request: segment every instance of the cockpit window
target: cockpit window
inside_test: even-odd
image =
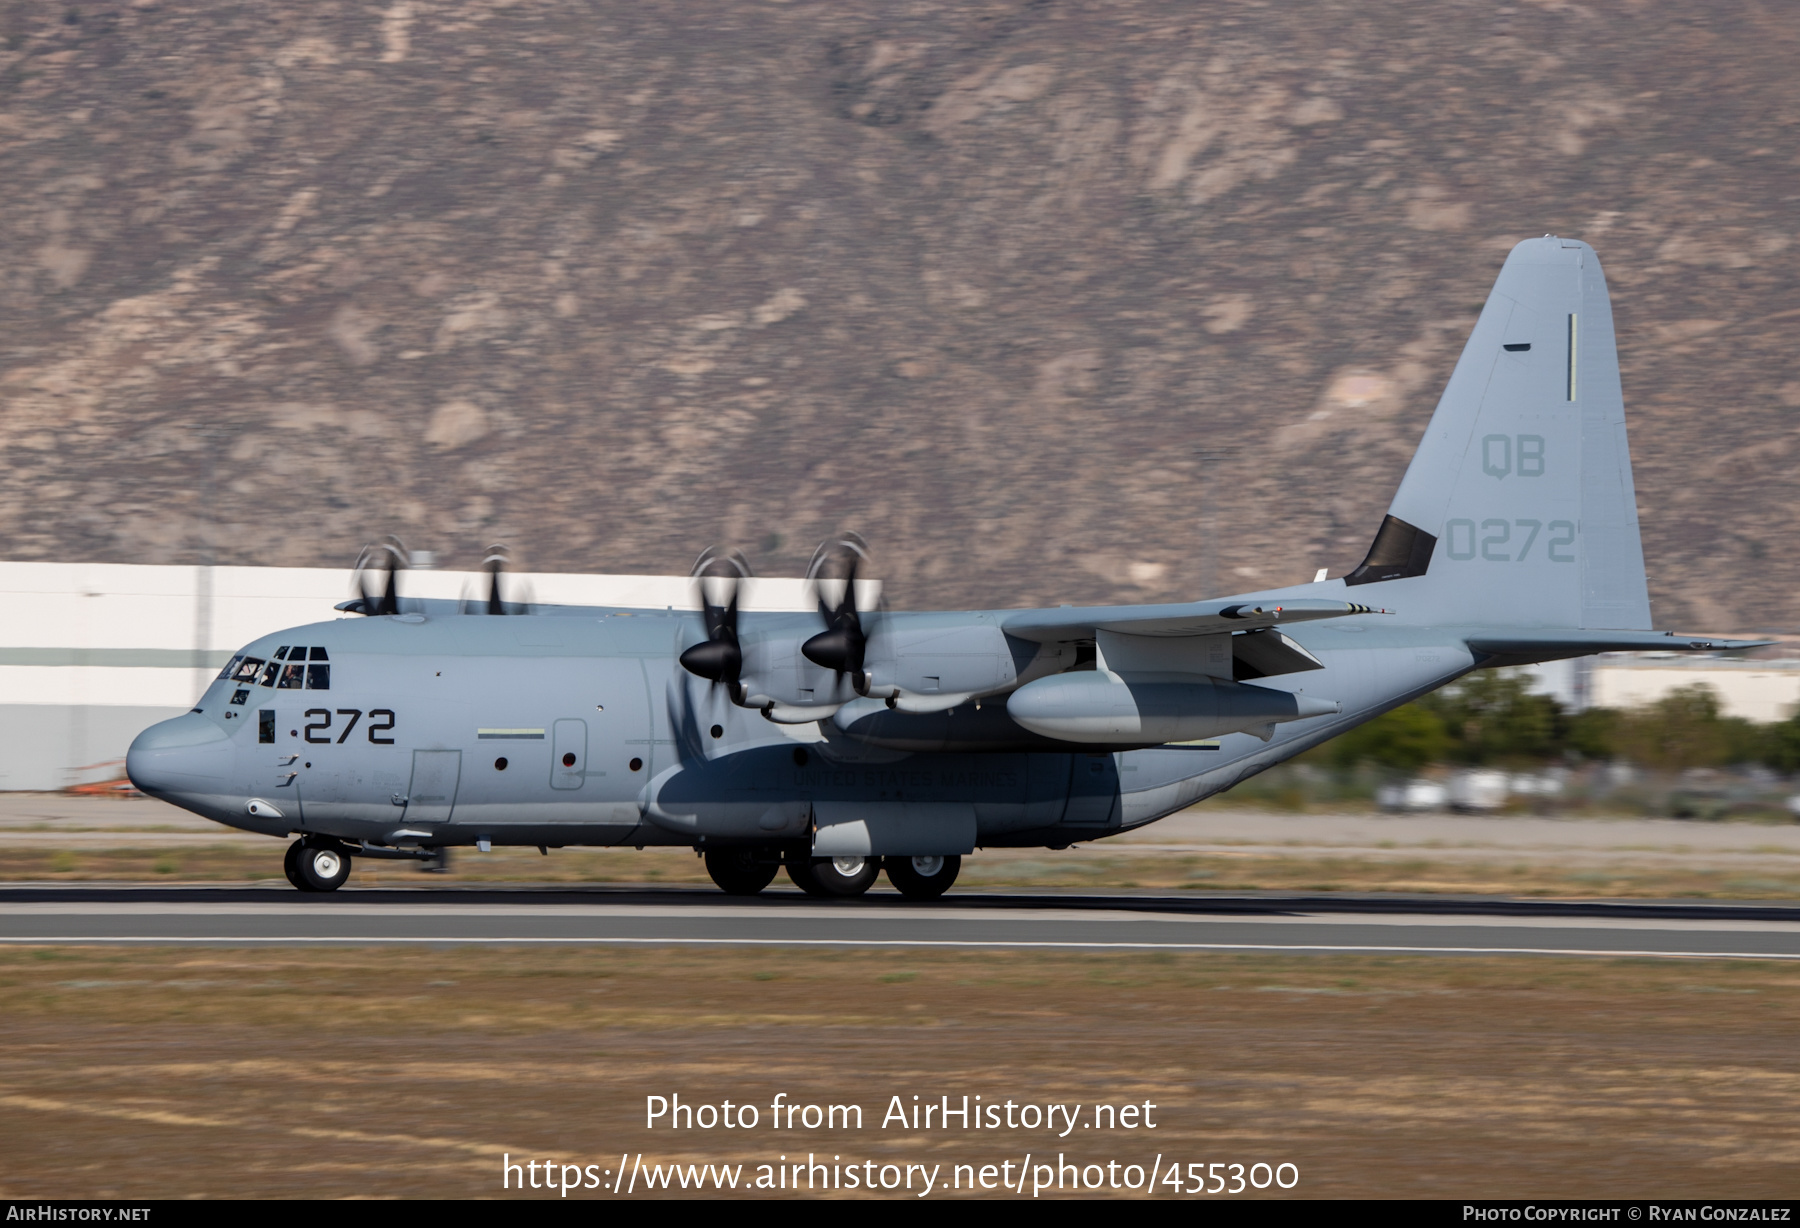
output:
[[[233,659],[228,676],[231,681],[247,684],[254,683],[264,663],[263,659],[247,656],[241,656]]]
[[[257,667],[262,667],[260,686],[282,689],[330,690],[330,665],[327,650],[321,646],[281,646],[275,650],[272,660],[265,665],[261,660],[246,657],[238,668],[236,679],[247,682],[256,680]]]
[[[235,669],[244,658],[243,654],[237,654],[223,667],[215,680],[226,680],[232,677]]]

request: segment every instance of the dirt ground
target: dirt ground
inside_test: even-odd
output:
[[[1056,1155],[1085,1164],[1294,1163],[1300,1196],[1765,1197],[1791,1194],[1800,1147],[1800,967],[1759,962],[1240,956],[736,951],[13,948],[0,951],[0,1143],[7,1156],[0,1197],[500,1196],[502,1156],[595,1166],[608,1182],[622,1152],[648,1163],[772,1164],[813,1155],[851,1164],[979,1165]],[[1154,1104],[1154,1128],[1080,1129],[929,1130],[879,1124],[891,1101],[967,1095],[987,1103]],[[646,1096],[678,1094],[685,1103],[764,1105],[756,1130],[646,1130]],[[770,1130],[767,1107],[780,1092],[793,1104],[861,1104],[863,1129]]]

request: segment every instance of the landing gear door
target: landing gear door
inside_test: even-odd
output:
[[[1072,768],[1067,806],[1063,818],[1063,825],[1103,829],[1119,826],[1119,778],[1115,757],[1110,754],[1077,754],[1072,757]]]
[[[408,825],[450,822],[460,777],[461,750],[418,750],[413,752],[413,767],[404,820]]]
[[[582,788],[586,778],[587,730],[586,721],[578,719],[563,719],[554,721],[552,768],[550,783],[554,790],[576,790]]]

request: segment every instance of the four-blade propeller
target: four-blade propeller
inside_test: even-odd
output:
[[[462,606],[462,613],[486,615],[505,615],[530,613],[530,605],[504,600],[502,577],[511,561],[510,551],[502,543],[487,547],[481,566],[488,575],[486,598],[472,600],[465,596]]]
[[[410,555],[398,538],[390,535],[377,544],[365,546],[359,555],[353,573],[352,585],[358,596],[335,607],[340,610],[373,616],[399,614],[399,601],[397,573],[410,565]],[[374,575],[377,571],[385,573],[385,578],[377,582]]]
[[[702,553],[692,570],[699,593],[707,635],[706,640],[687,649],[679,658],[680,664],[690,672],[715,684],[723,683],[727,686],[734,702],[742,704],[746,695],[740,676],[744,659],[738,637],[739,590],[743,580],[753,575],[748,562],[740,551],[713,547]]]
[[[857,607],[856,583],[859,571],[869,560],[867,544],[858,534],[847,532],[820,545],[808,567],[807,578],[815,586],[820,610],[827,628],[803,643],[800,651],[810,662],[833,671],[840,680],[847,673],[857,694],[868,694],[870,681],[864,669],[868,635]]]

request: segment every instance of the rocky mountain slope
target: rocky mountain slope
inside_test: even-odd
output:
[[[1510,243],[1551,231],[1596,245],[1612,284],[1658,626],[1800,629],[1800,348],[1800,17],[1782,3],[1344,3],[848,0],[399,0],[390,4],[6,0],[0,17],[0,557],[348,565],[362,542],[390,531],[458,566],[498,539],[540,570],[681,571],[713,540],[742,543],[764,574],[798,573],[819,536],[842,524],[872,539],[898,605],[1174,599],[1295,581],[1358,562]]]

